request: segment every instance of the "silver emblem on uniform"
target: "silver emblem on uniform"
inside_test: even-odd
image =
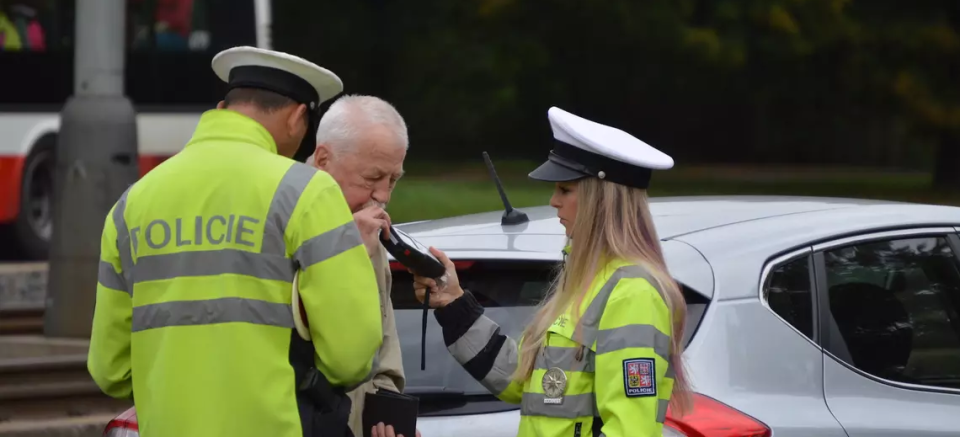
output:
[[[545,393],[544,404],[562,404],[564,391],[565,391],[567,380],[566,376],[563,370],[559,368],[553,367],[548,370],[544,375],[542,381],[542,387]]]

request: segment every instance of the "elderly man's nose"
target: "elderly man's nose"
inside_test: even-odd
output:
[[[372,198],[377,201],[384,204],[389,202],[390,198],[390,191],[386,189],[377,189],[372,194]]]

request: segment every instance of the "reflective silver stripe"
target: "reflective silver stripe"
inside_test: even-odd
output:
[[[668,364],[668,367],[664,377],[674,379],[676,378],[676,373],[675,369],[672,365]]]
[[[156,280],[173,279],[178,277],[201,276],[212,276],[222,274],[236,274],[250,276],[260,279],[292,282],[296,269],[293,261],[282,256],[231,249],[221,249],[208,251],[189,251],[139,257],[133,277],[135,283]]]
[[[521,415],[530,416],[540,416],[573,419],[585,417],[599,417],[599,412],[596,408],[595,395],[591,393],[576,395],[568,395],[563,397],[562,404],[544,404],[545,395],[537,393],[523,393],[521,404]],[[656,419],[657,423],[664,423],[668,412],[669,400],[658,399]]]
[[[115,205],[112,218],[117,232],[117,238],[116,242],[121,265],[121,275],[126,286],[122,289],[132,296],[133,288],[133,283],[131,280],[131,274],[134,265],[131,252],[131,240],[128,228],[124,218],[127,196],[133,185],[130,185],[122,194]],[[135,239],[133,244],[136,244]]]
[[[480,383],[492,393],[497,394],[503,393],[509,386],[512,381],[512,377],[518,366],[518,346],[512,339],[507,338],[501,347],[491,369]]]
[[[669,404],[669,400],[659,399],[658,402],[658,410],[656,420],[659,423],[664,423],[667,413]]]
[[[575,358],[580,347],[567,347],[547,346],[541,349],[541,353],[536,356],[535,369],[548,369],[552,367],[557,367],[568,372],[595,372],[595,356],[594,352],[588,349],[584,348],[583,355],[579,361]]]
[[[98,282],[103,286],[110,289],[127,292],[127,288],[126,283],[122,276],[118,273],[116,271],[112,264],[101,260],[99,263],[98,276]]]
[[[498,328],[497,324],[487,317],[481,315],[469,329],[458,340],[448,347],[449,353],[461,364],[465,364],[476,356],[487,344]]]
[[[545,395],[541,393],[523,393],[521,403],[521,415],[530,416],[541,416],[573,419],[578,418],[599,416],[596,407],[595,394],[591,393],[563,396],[562,404],[544,404]]]
[[[653,348],[656,353],[665,360],[669,362],[669,355],[671,338],[652,325],[632,324],[616,328],[596,331],[595,337],[597,340],[596,349],[598,355],[628,348]],[[587,329],[583,334],[587,335]]]
[[[593,345],[597,337],[597,329],[609,298],[613,290],[621,279],[628,278],[642,278],[648,280],[653,286],[655,283],[649,273],[644,269],[635,265],[628,265],[619,268],[614,272],[601,289],[585,311],[582,319],[583,339],[583,344],[588,345]]]
[[[275,303],[252,299],[230,297],[207,300],[191,301],[174,301],[134,307],[132,315],[132,331],[137,332],[152,329],[176,326],[205,325],[236,322],[272,326],[289,329],[295,328],[290,304]]]
[[[297,249],[294,256],[301,269],[306,269],[310,266],[326,260],[355,247],[363,244],[358,228],[355,222],[351,220],[335,228],[307,240]]]
[[[312,167],[296,161],[287,171],[281,179],[272,199],[265,221],[261,252],[275,255],[286,256],[286,247],[284,236],[286,227],[303,192],[317,170]]]

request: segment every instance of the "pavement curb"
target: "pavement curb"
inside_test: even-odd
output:
[[[117,415],[97,415],[41,421],[0,423],[0,437],[101,437],[106,424]]]
[[[0,268],[0,308],[15,309],[41,307],[45,306],[48,277],[48,263],[1,263]]]

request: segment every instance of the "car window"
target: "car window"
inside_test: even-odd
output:
[[[166,111],[175,111],[179,108],[203,109],[215,106],[225,93],[225,85],[210,71],[210,60],[219,51],[236,46],[257,46],[256,33],[255,4],[253,0],[127,0],[127,63],[126,70],[127,92],[131,100],[140,110],[151,111],[159,106]],[[183,81],[181,77],[188,77],[192,80]]]
[[[10,85],[4,87],[0,104],[16,106],[9,109],[24,110],[23,105],[55,105],[60,108],[73,91],[75,0],[42,1],[38,0],[0,1],[0,68],[4,82]],[[16,86],[15,84],[36,84],[39,77],[43,77],[43,86]]]
[[[422,305],[414,296],[411,275],[395,261],[391,265],[393,272],[391,295],[406,385],[405,391],[420,396],[420,415],[425,416],[440,414],[477,414],[514,409],[518,406],[501,403],[466,372],[451,356],[443,340],[442,331],[431,311],[427,318],[427,330],[425,344],[425,368],[421,371],[421,334],[423,319]],[[461,285],[472,292],[485,308],[484,314],[499,325],[502,333],[517,340],[532,316],[535,306],[545,295],[550,286],[551,272],[557,263],[544,261],[518,261],[504,260],[482,261],[455,260]]]
[[[807,337],[813,340],[813,296],[811,290],[811,267],[809,257],[804,257],[789,261],[774,267],[769,274],[764,289],[764,295],[769,307],[785,321]]]
[[[126,94],[139,110],[149,112],[161,107],[165,111],[196,110],[212,107],[222,98],[226,86],[210,71],[210,60],[218,51],[235,46],[257,46],[255,5],[253,0],[126,0],[126,45],[124,77]],[[1,104],[61,105],[73,93],[75,41],[76,0],[19,0],[15,2],[0,2],[0,70],[6,83],[30,83],[38,77],[44,77],[44,87],[5,87]]]
[[[425,369],[421,370],[421,334],[423,318],[422,304],[414,297],[411,274],[395,262],[390,264],[393,271],[391,297],[401,352],[407,392],[419,395],[421,415],[483,413],[517,408],[499,401],[469,375],[451,356],[444,342],[441,329],[432,314],[428,314],[425,350]],[[484,314],[500,325],[501,332],[517,340],[530,320],[536,307],[549,291],[558,263],[553,261],[505,260],[462,260],[454,260],[462,286],[471,291],[485,308]],[[699,293],[684,287],[688,313],[685,334],[687,342],[694,335],[708,303]]]
[[[549,287],[555,263],[538,261],[461,261],[457,262],[458,277],[462,288],[469,290],[485,308],[535,306],[542,300]],[[393,289],[391,293],[394,309],[422,309],[422,304],[414,297],[411,275],[394,263]]]
[[[945,237],[921,237],[869,242],[838,248],[824,252],[830,312],[835,325],[826,348],[864,372],[893,381],[939,387],[960,388],[960,271],[954,254]]]

